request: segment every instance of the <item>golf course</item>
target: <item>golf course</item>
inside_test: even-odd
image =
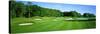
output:
[[[69,30],[73,30],[88,29],[95,29],[96,27],[96,12],[95,14],[96,10],[95,11],[96,7],[97,6],[88,5],[84,5],[72,4],[68,4],[54,3],[39,2],[27,1],[9,1],[9,26],[10,24],[9,28],[10,26],[9,32],[12,34],[17,33],[21,33],[36,32],[41,32],[56,31],[60,31]]]
[[[83,21],[85,20],[81,21],[77,21],[79,20],[73,21],[75,20],[72,21],[68,20],[64,20],[69,18],[64,17],[33,17],[31,18],[19,18],[11,19],[11,32],[14,33],[19,33],[32,32],[41,32],[52,31],[65,30],[69,30],[80,29],[84,29],[95,28],[96,26],[95,20],[89,21],[88,20],[86,21],[87,20]],[[29,25],[18,25],[20,24],[24,24],[25,23],[33,23]]]

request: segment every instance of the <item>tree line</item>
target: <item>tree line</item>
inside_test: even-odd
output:
[[[72,11],[66,12],[67,11],[63,12],[59,11],[61,10],[54,9],[46,8],[33,4],[31,3],[33,2],[27,2],[27,4],[24,4],[23,2],[9,1],[9,10],[10,16],[11,18],[20,17],[27,17],[27,18],[36,16],[45,17],[43,16],[52,17],[62,17],[66,16],[71,17],[95,17],[95,15],[90,13],[85,13],[82,15],[76,11]]]

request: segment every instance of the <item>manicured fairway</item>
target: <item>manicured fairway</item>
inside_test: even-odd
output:
[[[33,17],[31,18],[14,18],[10,20],[11,22],[11,32],[14,33],[22,33],[27,32],[25,33],[30,32],[38,32],[51,31],[65,30],[81,29],[95,28],[96,27],[96,23],[94,19],[94,21],[70,21],[64,20],[67,18],[63,17]],[[34,23],[31,25],[20,25],[18,24],[23,24],[21,23]]]

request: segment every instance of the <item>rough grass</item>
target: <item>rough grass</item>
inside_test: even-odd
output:
[[[65,30],[81,29],[85,29],[92,28],[96,28],[96,22],[94,21],[68,21],[64,20],[67,18],[63,17],[33,17],[31,18],[15,18],[11,19],[11,33],[18,33],[31,32],[38,32],[51,31]],[[17,25],[22,23],[33,23],[33,25],[21,26]],[[43,19],[41,20],[34,20],[36,19]]]

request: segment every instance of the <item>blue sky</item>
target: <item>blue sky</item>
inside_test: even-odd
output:
[[[42,7],[54,9],[60,10],[61,12],[68,11],[74,11],[74,10],[82,14],[85,13],[91,13],[96,14],[96,6],[94,5],[85,5],[73,4],[69,4],[57,3],[53,3],[41,2],[33,2],[31,3]],[[24,3],[25,3],[25,2],[24,1]]]

